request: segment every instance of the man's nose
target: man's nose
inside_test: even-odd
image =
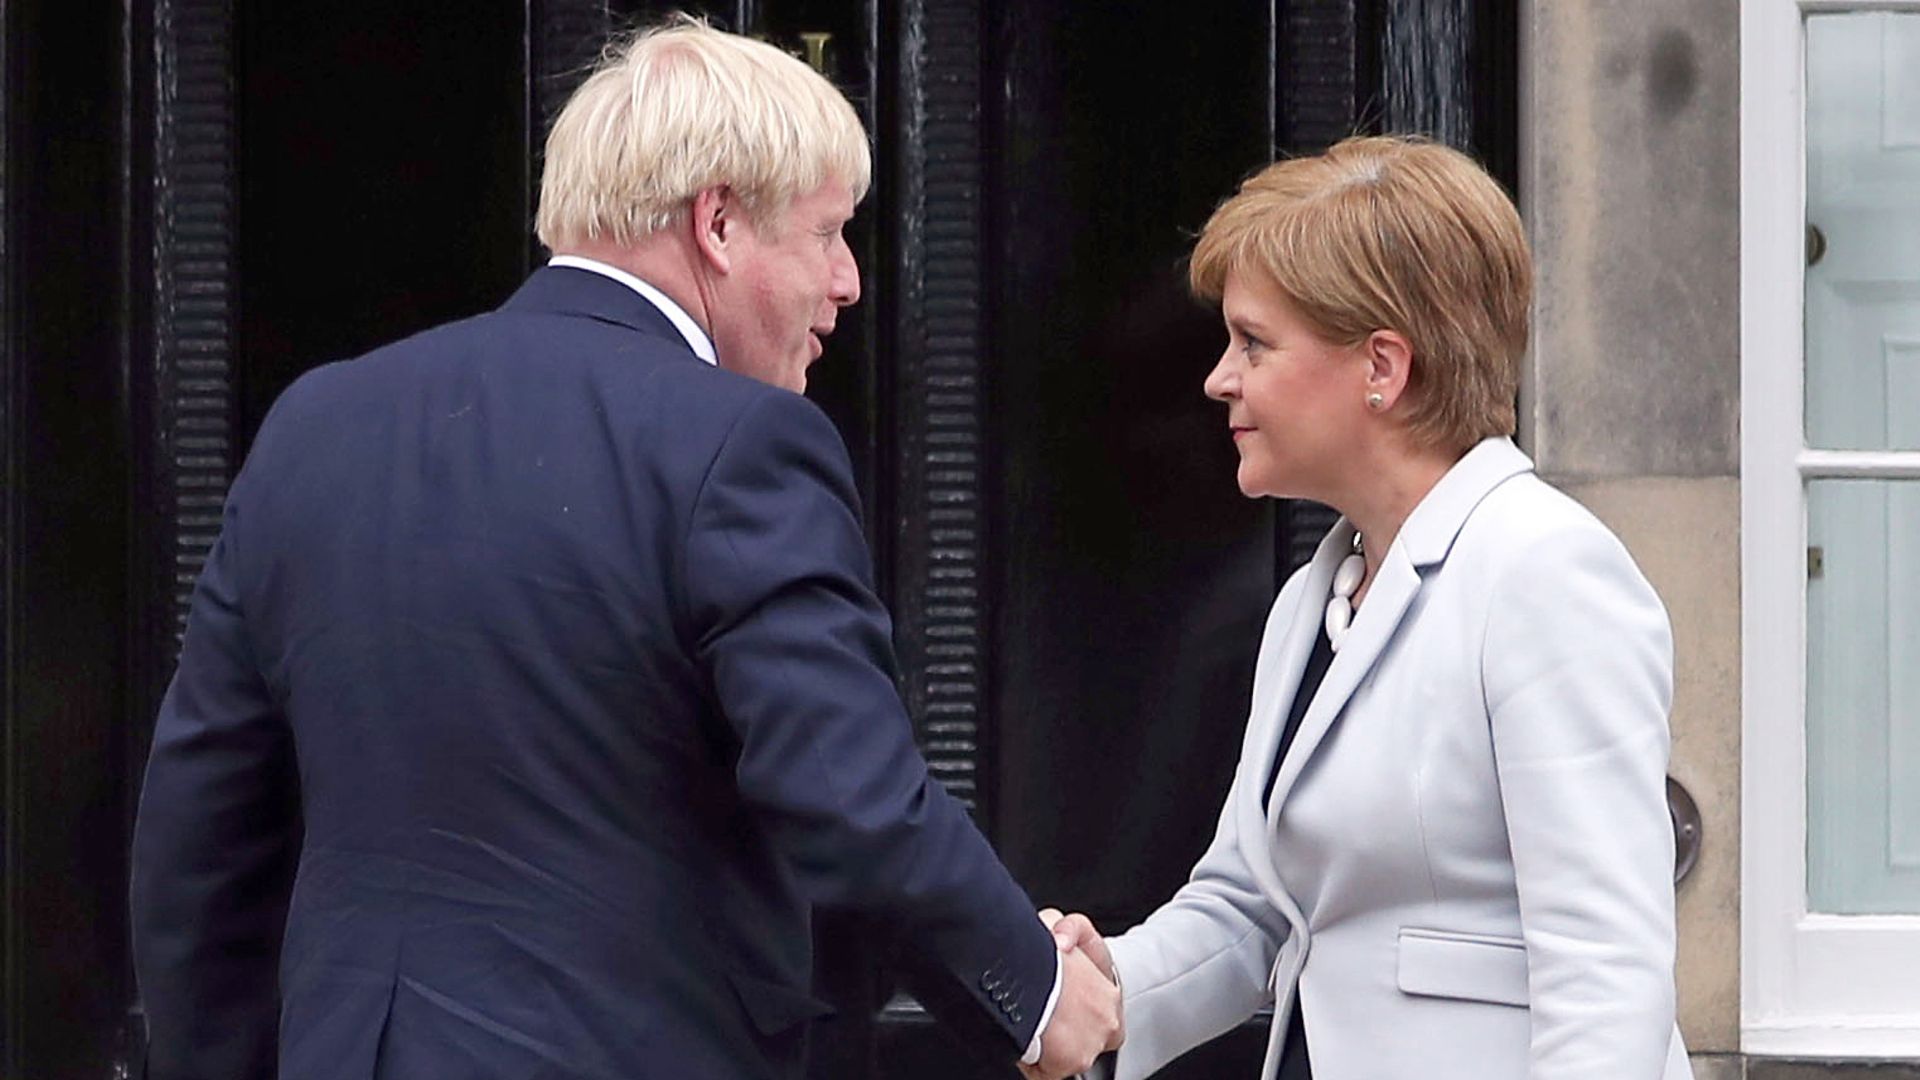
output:
[[[849,306],[857,302],[861,294],[861,286],[859,268],[849,246],[842,240],[837,244],[838,256],[835,261],[829,298],[838,306]]]

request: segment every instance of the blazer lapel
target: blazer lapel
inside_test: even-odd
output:
[[[1455,538],[1481,500],[1508,478],[1532,470],[1532,462],[1504,436],[1483,440],[1456,463],[1414,508],[1390,547],[1304,718],[1275,781],[1272,798],[1262,809],[1268,831],[1276,825],[1278,813],[1302,771],[1342,713],[1348,701],[1380,659],[1417,594],[1429,568],[1443,562]],[[1342,517],[1321,544],[1290,637],[1300,637],[1303,624],[1317,634],[1334,567],[1350,548],[1353,527]],[[1280,729],[1277,721],[1264,749],[1263,767],[1270,768]],[[1289,669],[1296,689],[1307,652],[1300,648]]]
[[[1255,727],[1235,785],[1238,832],[1245,846],[1246,861],[1266,895],[1272,898],[1288,920],[1299,924],[1302,915],[1277,875],[1267,843],[1266,807],[1262,800],[1266,777],[1271,769],[1289,704],[1297,692],[1309,654],[1324,617],[1324,602],[1313,598],[1328,595],[1334,570],[1351,546],[1352,528],[1342,518],[1321,542],[1302,582],[1301,600],[1277,645],[1261,657],[1263,672],[1272,672],[1265,684],[1257,681],[1248,721]]]
[[[1265,815],[1268,830],[1274,826],[1278,813],[1303,769],[1342,712],[1349,699],[1381,655],[1420,586],[1420,576],[1405,556],[1402,543],[1397,538],[1384,560],[1304,717],[1293,743],[1280,767]],[[1324,619],[1325,598],[1330,591],[1330,587],[1306,595],[1302,608]],[[1351,546],[1352,525],[1342,518],[1328,538],[1343,537],[1346,544],[1334,553],[1340,559]]]

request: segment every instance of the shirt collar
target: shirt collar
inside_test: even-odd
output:
[[[626,285],[655,306],[678,330],[694,353],[706,363],[717,366],[717,355],[710,338],[683,308],[661,291],[639,278],[617,267],[581,255],[554,255],[548,262],[548,266],[573,268],[602,275]]]

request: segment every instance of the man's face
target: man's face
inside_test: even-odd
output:
[[[712,312],[715,345],[721,367],[797,392],[805,391],[808,366],[821,355],[824,338],[834,330],[839,308],[856,303],[860,294],[859,270],[842,232],[856,205],[848,186],[831,179],[821,187],[794,200],[783,215],[759,228],[739,221],[741,244],[726,279],[725,293]]]

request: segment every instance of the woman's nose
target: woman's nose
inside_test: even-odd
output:
[[[1203,386],[1206,396],[1217,401],[1227,401],[1238,392],[1238,374],[1232,368],[1229,352],[1223,354],[1205,380]]]

